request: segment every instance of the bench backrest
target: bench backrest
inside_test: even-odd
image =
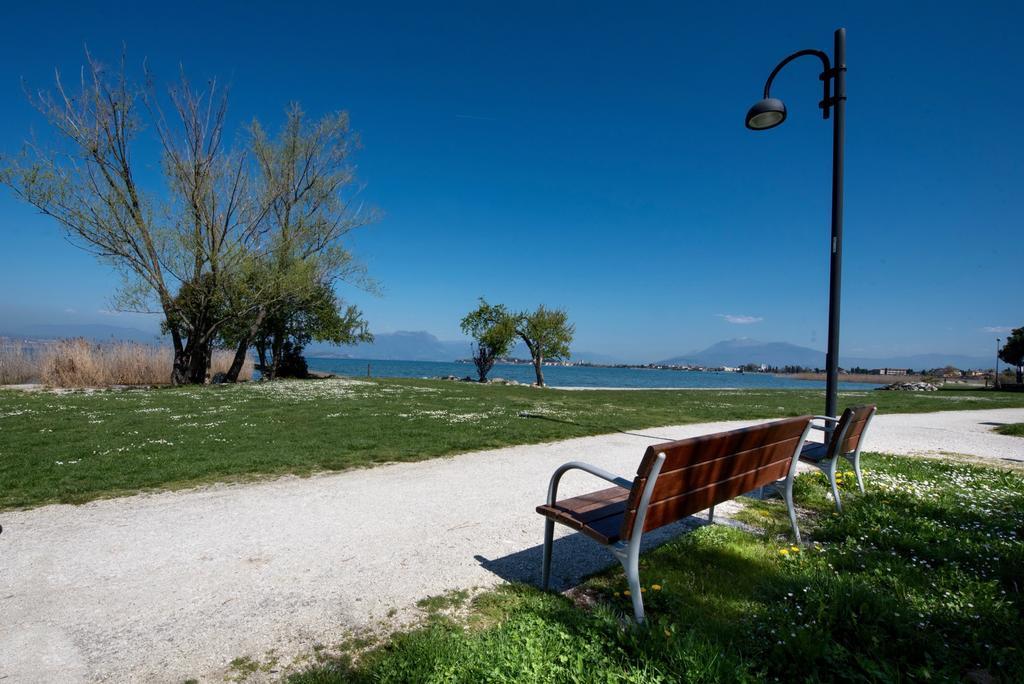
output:
[[[731,431],[650,446],[643,457],[631,490],[620,534],[625,541],[631,538],[643,491],[659,454],[664,453],[665,459],[654,485],[644,521],[643,532],[669,524],[712,506],[786,477],[794,460],[798,455],[809,428],[811,416],[803,416]]]
[[[833,434],[829,452],[834,455],[852,453],[858,449],[864,433],[876,409],[876,405],[865,405],[847,408],[842,415]],[[835,440],[841,440],[839,450],[836,451]]]

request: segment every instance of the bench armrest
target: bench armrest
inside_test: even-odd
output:
[[[573,461],[564,464],[557,469],[553,474],[550,480],[548,492],[548,505],[552,505],[556,502],[558,485],[563,474],[571,470],[581,470],[611,483],[628,489],[633,486],[633,481],[615,475],[598,467],[583,462]]]
[[[830,422],[838,424],[841,419],[828,416],[820,415],[816,415],[812,416],[812,420],[819,420],[827,422]],[[812,427],[817,427],[816,425]]]

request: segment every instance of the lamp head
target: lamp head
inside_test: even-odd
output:
[[[765,98],[753,105],[747,113],[745,123],[747,128],[753,130],[766,130],[780,125],[786,119],[786,107],[781,100],[774,98]]]

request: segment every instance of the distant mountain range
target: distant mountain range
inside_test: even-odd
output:
[[[106,341],[110,340],[135,342],[146,344],[154,344],[159,342],[163,339],[157,332],[148,332],[135,328],[103,324],[77,323],[67,323],[65,324],[35,324],[23,326],[12,330],[0,329],[0,336],[13,338],[36,339],[46,340],[51,339],[63,339],[80,337],[97,341]]]
[[[305,353],[308,357],[369,359],[378,360],[449,361],[470,356],[469,343],[464,341],[442,341],[432,334],[425,331],[398,331],[393,333],[377,333],[373,343],[363,343],[352,346],[342,346],[313,343],[306,348]]]
[[[310,357],[337,358],[349,358],[381,360],[440,361],[450,361],[469,358],[472,354],[469,340],[453,341],[443,341],[427,331],[398,331],[393,333],[377,333],[373,343],[364,343],[353,346],[338,346],[315,343],[308,346],[305,353]],[[585,351],[574,352],[571,359],[602,364],[623,363],[619,358]],[[518,342],[509,354],[511,358],[530,358],[530,353],[522,342]]]
[[[308,346],[305,353],[308,357],[424,361],[449,361],[468,358],[471,354],[469,340],[445,341],[426,331],[399,331],[391,333],[377,333],[374,342],[350,346],[340,346],[315,343]],[[777,366],[793,365],[814,368],[824,368],[825,352],[784,342],[763,342],[747,338],[740,338],[718,342],[703,350],[662,360],[658,363],[670,365],[737,366],[749,363]],[[14,330],[0,330],[0,337],[35,339],[52,339],[82,337],[99,341],[114,340],[151,344],[167,340],[156,333],[128,327],[100,324],[68,324],[30,325]],[[963,355],[933,353],[927,354],[873,358],[841,355],[841,366],[875,368],[882,367],[925,369],[952,365],[959,368],[990,368],[994,359]],[[621,359],[607,355],[583,351],[573,351],[572,360],[611,365],[624,363]],[[521,342],[516,344],[509,356],[529,359],[529,352]]]
[[[825,352],[784,342],[763,342],[746,338],[719,342],[701,351],[666,359],[658,363],[673,365],[726,366],[738,366],[749,363],[777,366],[793,365],[814,368],[825,368]],[[841,365],[845,367],[877,368],[882,367],[926,369],[952,365],[959,368],[985,368],[994,364],[992,359],[963,355],[931,353],[905,356],[881,357],[865,357],[840,355]]]

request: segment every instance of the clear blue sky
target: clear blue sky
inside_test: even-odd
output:
[[[194,81],[216,76],[231,82],[233,117],[277,125],[288,101],[298,101],[313,115],[346,108],[365,145],[357,158],[366,199],[384,210],[384,220],[357,236],[352,246],[384,288],[380,298],[343,288],[342,294],[362,307],[375,331],[427,330],[444,339],[458,339],[458,321],[481,294],[514,307],[565,306],[577,324],[577,348],[634,359],[662,358],[736,336],[825,347],[831,127],[815,106],[821,94],[816,60],[804,59],[786,68],[773,89],[790,107],[785,126],[757,134],[743,128],[743,117],[777,60],[801,47],[831,50],[833,28],[847,26],[849,74],[843,353],[867,356],[936,352],[990,355],[998,327],[1023,325],[1020,202],[1024,190],[1022,3],[585,3],[345,4],[239,3],[232,9],[182,3],[108,3],[93,11],[81,3],[20,3],[6,10],[0,41],[0,150],[15,152],[39,118],[24,100],[21,85],[50,86],[54,67],[77,73],[84,45],[109,62],[125,43],[133,68],[147,58],[158,75],[171,79],[180,61]],[[16,202],[6,190],[0,192],[0,329],[32,322],[93,321],[144,327],[135,317],[105,313],[118,280],[109,269],[64,242],[56,225]]]

